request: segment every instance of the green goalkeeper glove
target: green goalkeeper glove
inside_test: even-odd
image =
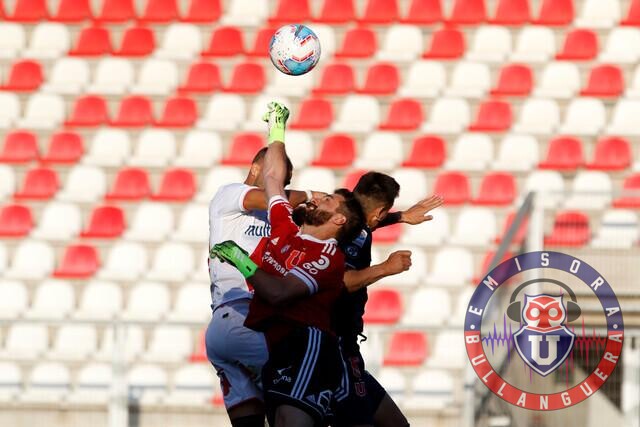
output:
[[[213,246],[210,251],[210,258],[217,258],[222,262],[227,262],[233,266],[247,279],[254,275],[258,267],[250,258],[248,253],[236,244],[234,241],[228,240]]]
[[[279,141],[284,143],[284,135],[286,126],[286,122],[289,116],[289,110],[282,104],[275,102],[270,102],[268,105],[268,110],[264,115],[262,119],[268,123],[269,132],[269,136],[268,140],[269,144],[275,141]]]

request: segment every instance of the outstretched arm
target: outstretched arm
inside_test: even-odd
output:
[[[418,202],[408,209],[404,211],[390,213],[380,222],[376,228],[379,228],[397,223],[404,223],[412,225],[416,225],[433,219],[433,215],[427,215],[427,213],[440,206],[444,203],[443,196],[433,195]]]
[[[243,202],[243,207],[247,210],[266,210],[268,207],[268,202],[265,190],[255,188],[246,193]],[[294,208],[299,205],[307,202],[314,198],[323,197],[327,193],[312,191],[285,190],[286,196],[290,204]]]
[[[281,196],[286,197],[284,189],[284,184],[287,172],[286,159],[286,153],[284,143],[284,135],[289,112],[287,108],[280,104],[271,102],[268,107],[269,109],[264,118],[268,123],[269,128],[268,149],[265,157],[263,169],[263,175],[266,195],[268,200],[275,196]]]
[[[402,250],[391,253],[385,262],[359,270],[349,270],[345,272],[344,278],[345,286],[349,292],[354,292],[370,285],[386,277],[398,274],[409,269],[411,265],[411,251],[405,250]]]

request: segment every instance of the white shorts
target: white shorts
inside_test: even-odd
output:
[[[208,359],[216,369],[221,384],[225,406],[227,410],[247,400],[256,399],[263,401],[263,396],[261,380],[261,371],[268,358],[268,351],[265,336],[261,333],[245,327],[244,322],[248,313],[250,300],[246,299],[240,299],[221,305],[214,310],[212,319],[207,329],[205,340]]]

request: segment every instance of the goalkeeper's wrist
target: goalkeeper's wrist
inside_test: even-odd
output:
[[[282,128],[272,127],[269,132],[268,144],[269,143],[270,144],[274,142],[280,142],[284,144],[285,140],[284,141],[285,128]]]
[[[258,268],[258,267],[250,258],[246,258],[248,259],[242,261],[241,265],[236,266],[240,272],[244,277],[246,279],[248,279],[252,277],[256,272]]]

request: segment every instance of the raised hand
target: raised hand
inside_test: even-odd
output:
[[[388,275],[392,275],[400,273],[406,271],[410,268],[411,264],[411,251],[407,250],[400,250],[394,252],[389,255],[387,259],[384,263],[386,272]]]
[[[248,253],[233,241],[228,240],[214,245],[210,250],[210,258],[217,258],[222,262],[228,263],[238,269],[245,278],[249,278],[254,274],[258,267],[250,258]]]
[[[263,120],[268,123],[269,135],[269,143],[276,141],[284,142],[284,134],[286,126],[286,123],[290,113],[286,106],[276,102],[270,102],[267,107],[268,108],[267,112],[263,116]]]
[[[412,225],[416,225],[433,219],[433,215],[427,215],[427,213],[440,206],[444,203],[444,197],[437,195],[433,195],[418,202],[408,209],[401,212],[401,217],[400,222],[406,223]]]

